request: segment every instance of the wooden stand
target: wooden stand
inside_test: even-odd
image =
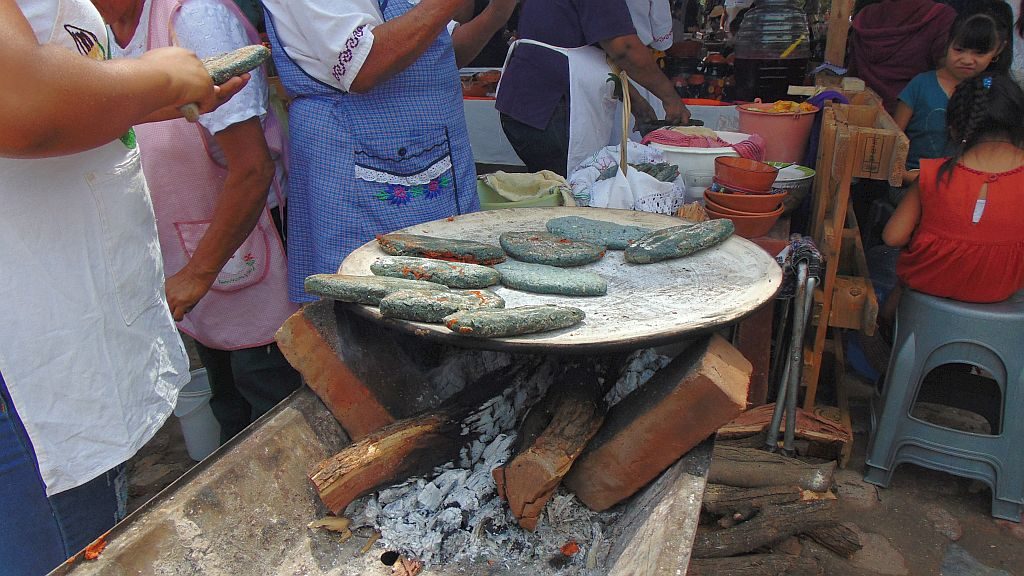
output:
[[[859,330],[870,336],[874,333],[878,308],[877,299],[870,281],[859,228],[851,206],[850,190],[853,177],[886,180],[892,185],[901,185],[909,142],[890,117],[879,105],[837,105],[825,108],[817,160],[811,233],[825,261],[824,277],[816,290],[810,339],[805,345],[803,379],[806,389],[804,409],[813,410],[829,328]],[[842,348],[839,339],[835,339],[835,349]]]

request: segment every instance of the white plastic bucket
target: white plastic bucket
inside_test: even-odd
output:
[[[220,426],[208,404],[212,394],[206,368],[191,371],[191,380],[179,393],[174,414],[180,421],[188,455],[194,460],[201,461],[215,450],[220,445]]]
[[[681,174],[685,178],[686,174],[690,172],[715,174],[715,158],[722,156],[738,157],[736,150],[730,147],[708,148],[686,147],[679,147],[654,143],[648,145],[662,151],[666,161],[677,166]],[[718,137],[730,144],[736,144],[748,139],[749,135],[743,133],[723,131],[717,131]]]

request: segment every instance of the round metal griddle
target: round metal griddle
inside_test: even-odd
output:
[[[645,347],[681,340],[738,320],[773,298],[782,281],[781,269],[769,255],[748,240],[734,236],[722,244],[682,258],[641,265],[624,262],[624,252],[609,250],[603,260],[581,267],[605,277],[609,285],[607,295],[600,297],[575,297],[535,294],[496,286],[491,288],[506,301],[506,308],[539,304],[558,304],[578,307],[587,313],[583,323],[566,329],[506,338],[486,339],[457,335],[444,326],[383,318],[375,306],[352,305],[359,313],[403,331],[457,345],[509,351],[583,353]],[[684,221],[671,216],[626,210],[563,207],[505,209],[474,213],[408,227],[398,232],[486,242],[498,245],[498,235],[506,231],[544,230],[548,219],[572,215],[655,229],[678,225]],[[385,254],[374,240],[353,251],[343,262],[338,273],[371,276],[370,265]]]

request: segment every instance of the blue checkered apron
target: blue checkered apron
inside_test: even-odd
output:
[[[288,57],[281,45],[268,12],[266,20],[275,65],[285,88],[293,98],[289,110],[290,192],[288,204],[288,274],[290,299],[297,302],[314,300],[302,289],[305,276],[318,273],[334,273],[346,255],[378,235],[424,222],[479,210],[474,167],[462,101],[461,88],[450,35],[444,31],[412,66],[366,93],[345,93],[313,79]],[[378,0],[385,20],[396,19],[414,6],[409,0]],[[351,48],[358,40],[358,31],[349,41]],[[344,53],[339,58],[339,67],[345,64]]]

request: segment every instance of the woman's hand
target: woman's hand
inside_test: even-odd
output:
[[[688,125],[691,116],[690,112],[678,96],[667,100],[662,100],[666,113],[665,120],[674,125]]]
[[[638,95],[634,96],[631,90],[631,113],[637,123],[648,123],[658,119],[655,111],[648,101]]]
[[[212,79],[202,63],[193,52],[179,47],[168,47],[149,51],[140,56],[139,62],[154,73],[166,75],[167,93],[177,106],[196,102],[202,108],[212,109],[216,100],[216,93]]]
[[[165,291],[169,307],[175,321],[181,321],[184,317],[200,300],[209,290],[213,280],[200,277],[194,273],[187,266],[177,273],[165,280]]]

